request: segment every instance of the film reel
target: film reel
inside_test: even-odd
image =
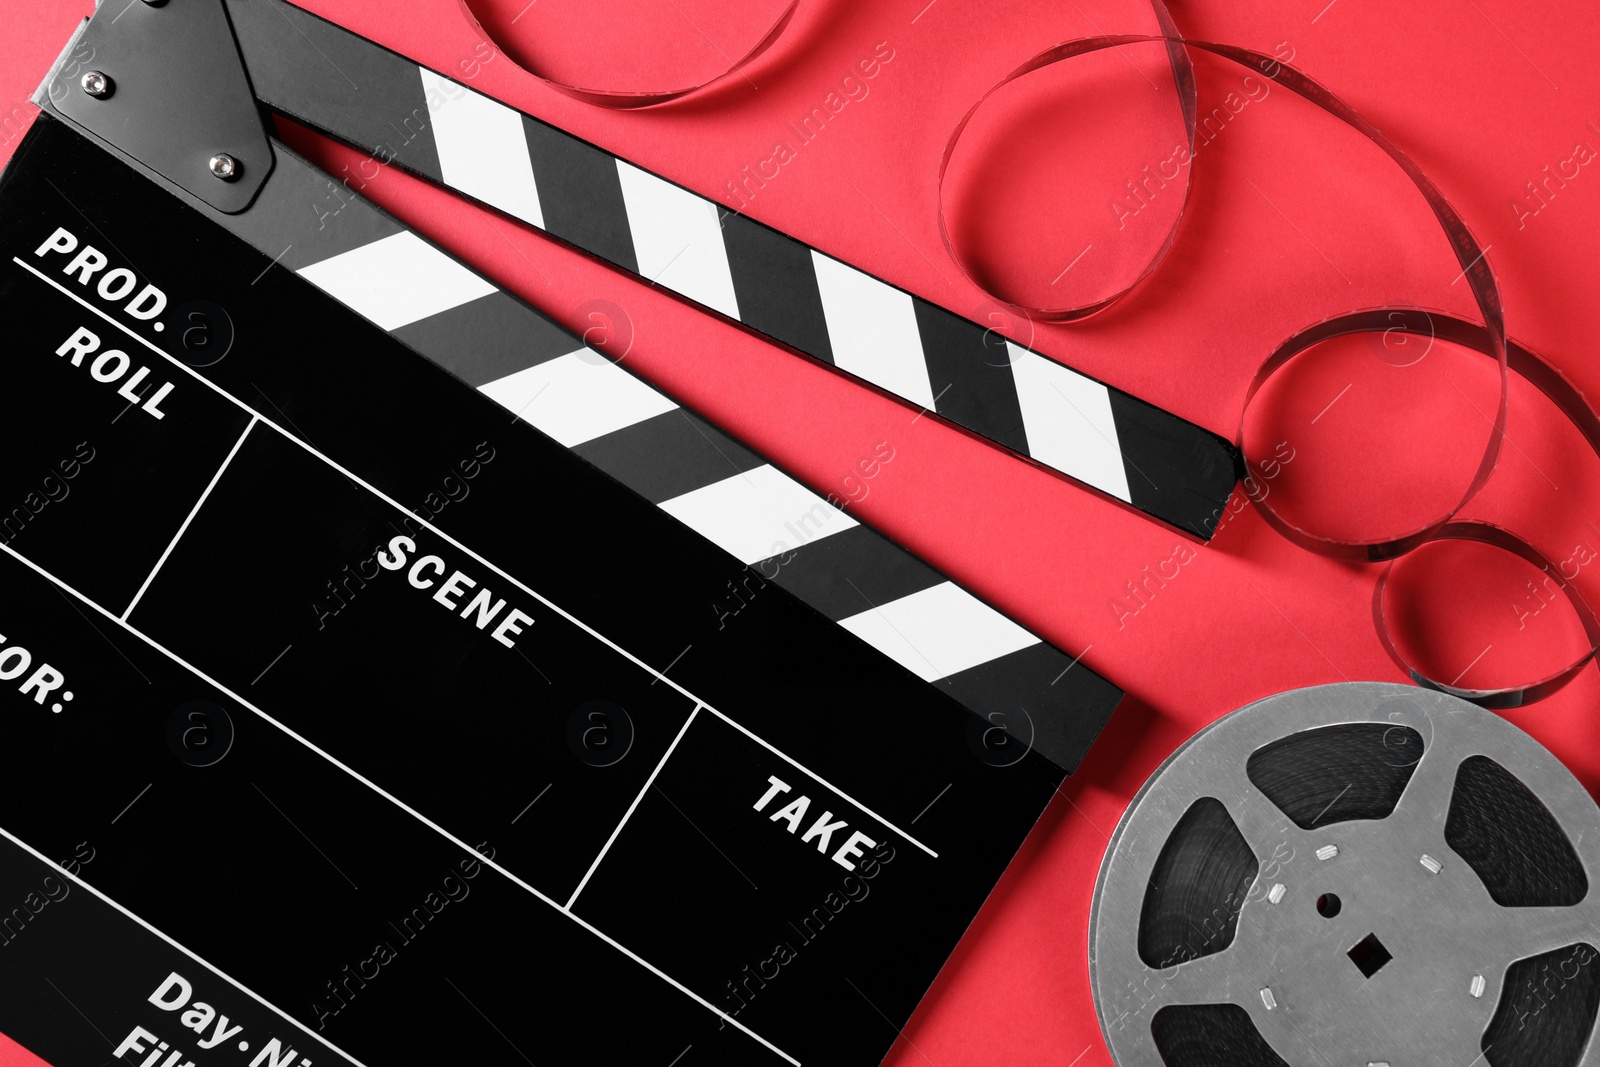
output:
[[[1574,776],[1534,740],[1493,713],[1446,694],[1388,683],[1349,683],[1292,691],[1248,705],[1199,732],[1168,758],[1136,795],[1113,836],[1095,888],[1089,931],[1091,983],[1103,1032],[1118,1067],[1408,1067],[1425,1064],[1554,1067],[1600,1064],[1593,1033],[1600,1006],[1600,909],[1591,893],[1600,809]]]

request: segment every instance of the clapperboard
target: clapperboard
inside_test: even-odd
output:
[[[370,69],[374,87],[403,75],[425,96],[429,72],[284,4],[213,2],[144,5],[85,23],[37,97],[44,111],[0,183],[0,301],[12,324],[5,366],[12,403],[0,430],[0,684],[15,768],[0,787],[0,1032],[51,1063],[234,1064],[614,1062],[873,1064],[880,1060],[1061,780],[1079,761],[1121,696],[1114,686],[360,199],[269,137],[257,106],[288,107],[305,52],[272,27]],[[1194,427],[1082,378],[1125,448],[1146,427],[1144,463],[1185,464],[1212,488],[1176,509],[1118,483],[1099,487],[1176,524],[1194,526],[1233,485],[1230,453]],[[874,293],[797,245],[813,264],[827,352],[761,315],[748,271],[733,276],[737,303],[714,308],[850,371],[851,303]],[[534,223],[602,255],[585,232],[627,237],[639,270],[647,225],[688,194],[641,171],[619,183],[623,229],[593,211],[563,230],[555,195]],[[368,105],[308,90],[325,128],[360,144]],[[456,138],[433,162],[500,150],[444,117],[426,128]],[[625,176],[627,165],[545,127],[551,148]],[[449,161],[441,173],[410,156],[399,161],[505,210]],[[739,239],[794,244],[737,218],[726,263]],[[893,290],[917,324],[948,314]],[[465,110],[526,121],[473,93]],[[309,208],[331,197],[340,205],[336,226]],[[204,94],[174,73],[206,70]]]

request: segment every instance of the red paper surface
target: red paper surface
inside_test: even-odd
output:
[[[0,1033],[0,1067],[50,1067],[50,1065],[4,1035]]]
[[[881,440],[895,449],[855,511],[1126,689],[1129,696],[1078,775],[1065,785],[896,1046],[890,1064],[1109,1065],[1090,999],[1085,948],[1091,889],[1106,840],[1136,787],[1184,737],[1233,708],[1281,689],[1351,679],[1403,680],[1374,637],[1369,606],[1377,568],[1333,562],[1291,547],[1244,507],[1165,584],[1145,580],[1186,541],[1174,532],[755,339],[491,214],[295,130],[288,139],[413,226],[576,330],[609,325],[634,368],[823,491],[859,497],[844,481]],[[804,0],[785,38],[743,74],[702,96],[641,112],[607,112],[556,93],[486,43],[455,0],[303,0],[312,10],[735,208],[730,188],[788,144],[792,157],[743,194],[745,212],[938,303],[983,320],[994,306],[949,259],[937,232],[937,166],[951,128],[986,89],[1039,50],[1075,36],[1151,30],[1151,12],[1134,1]],[[1174,251],[1132,295],[1092,321],[1059,327],[995,319],[1017,339],[1215,431],[1232,436],[1252,371],[1285,337],[1322,318],[1370,306],[1411,303],[1476,318],[1459,267],[1419,195],[1370,143],[1281,88],[1251,97],[1243,68],[1197,56],[1203,115],[1233,92],[1248,99],[1184,168],[1192,183]],[[1502,0],[1450,0],[1421,11],[1341,0],[1245,0],[1172,9],[1183,34],[1278,53],[1349,101],[1421,163],[1489,251],[1513,335],[1600,396],[1594,264],[1600,251],[1600,165],[1572,163],[1576,146],[1600,152],[1600,75],[1592,61],[1600,13],[1573,0],[1532,8]],[[1017,299],[1073,301],[1135,274],[1183,203],[1180,178],[1124,219],[1111,198],[1171,151],[1172,91],[1157,55],[1132,51],[1038,73],[995,96],[961,147],[945,199],[957,245],[975,275]],[[1332,533],[1375,535],[1427,517],[1458,494],[1480,454],[1494,400],[1493,369],[1481,355],[1356,337],[1289,367],[1251,409],[1250,455],[1293,454],[1266,483],[1287,511]],[[783,9],[780,0],[473,0],[489,26],[547,75],[593,88],[665,89],[704,80],[752,45]],[[1529,593],[1530,568],[1481,546],[1438,545],[1402,562],[1393,583],[1407,644],[1434,675],[1472,685],[1511,684],[1544,672],[1583,648],[1579,625],[1559,597]],[[1532,387],[1514,380],[1509,443],[1491,484],[1465,512],[1521,532],[1554,560],[1600,558],[1600,462]],[[13,12],[0,45],[0,158],[9,157],[34,110],[25,101],[91,0],[41,0]],[[1593,667],[1551,701],[1509,714],[1593,788],[1600,779],[1600,688]],[[847,99],[821,135],[801,146],[788,127],[834,94]],[[883,41],[893,56],[853,90],[842,83]],[[1577,586],[1600,604],[1600,568],[1580,564]]]

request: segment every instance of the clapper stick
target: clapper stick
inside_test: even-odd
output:
[[[1213,534],[1238,476],[1237,452],[1223,438],[1011,341],[982,326],[533,118],[282,0],[227,3],[257,99],[274,110],[480,202],[836,371],[1205,541]],[[359,71],[353,85],[339,70]]]

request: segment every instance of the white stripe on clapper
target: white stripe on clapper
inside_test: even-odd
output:
[[[543,214],[521,115],[509,107],[424,68],[419,68],[445,185],[534,226],[544,228]]]
[[[857,521],[798,482],[769,465],[763,465],[660,503],[662,509],[748,565],[857,526]]]
[[[479,391],[568,448],[576,446],[677,408],[675,403],[649,385],[592,350],[584,349],[529,367],[479,387]]]
[[[929,410],[935,403],[911,295],[814,250],[812,256],[835,366]]]
[[[1126,502],[1131,502],[1128,479],[1106,386],[1008,341],[1015,383],[1031,457]]]
[[[408,230],[400,232],[300,269],[297,273],[388,332],[498,291],[495,286]]]
[[[839,624],[926,681],[934,681],[1042,642],[1040,638],[949,581],[842,619]]]
[[[640,275],[651,281],[738,320],[739,311],[717,208],[712,202],[618,159],[617,168]]]

